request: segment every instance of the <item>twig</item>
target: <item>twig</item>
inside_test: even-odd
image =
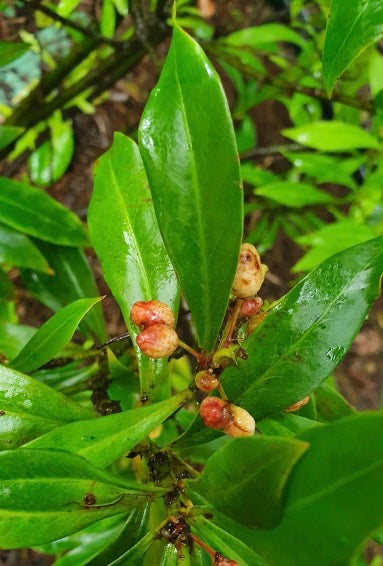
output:
[[[28,0],[25,4],[26,7],[43,13],[49,17],[53,20],[58,22],[62,24],[63,26],[72,28],[88,38],[96,40],[100,43],[104,43],[110,45],[114,47],[121,46],[121,41],[105,37],[99,34],[94,32],[91,28],[86,28],[70,19],[64,17],[59,14],[53,10],[41,3],[37,0]]]

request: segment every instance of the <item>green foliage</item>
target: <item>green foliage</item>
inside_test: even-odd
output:
[[[382,411],[358,413],[338,391],[333,376],[379,294],[383,270],[382,55],[372,44],[382,36],[382,7],[374,0],[292,0],[282,17],[270,6],[255,16],[211,4],[179,0],[171,18],[168,3],[103,0],[94,14],[76,0],[28,6],[30,16],[18,42],[0,41],[0,114],[0,153],[8,158],[0,178],[0,545],[4,550],[30,547],[55,557],[55,566],[97,566],[118,565],[207,566],[234,561],[240,566],[366,566],[362,551],[369,539],[382,542]],[[79,130],[74,114],[94,112],[116,80],[126,81],[120,91],[132,105],[146,97],[140,81],[125,78],[147,51],[154,65],[144,64],[149,83],[154,85],[132,139],[117,131],[111,146],[97,161],[88,213],[90,240],[81,218],[51,196],[65,186],[70,162],[82,163],[75,146]],[[173,336],[172,321],[162,319],[151,302],[141,323],[130,310],[137,301],[161,301],[173,311],[178,339],[162,358],[149,358],[138,336],[160,333]],[[242,240],[256,244],[260,254],[281,246],[278,254],[261,257],[270,267],[267,283],[260,288],[259,313],[246,317],[248,304],[234,294],[249,272],[262,285],[259,263],[251,248],[238,259]],[[116,301],[128,331],[124,336],[107,338],[120,325],[111,300],[105,301],[106,325],[96,284],[103,277]],[[38,303],[53,311],[38,328],[29,325],[29,306]],[[1,17],[12,18],[21,6],[0,4]],[[284,296],[287,267],[297,278]],[[88,201],[75,211],[85,217]],[[220,22],[220,10],[227,10],[225,23]]]
[[[159,225],[171,259],[174,265],[195,321],[200,346],[208,350],[212,348],[224,316],[236,267],[242,233],[242,194],[234,133],[224,93],[216,73],[199,46],[176,25],[173,32],[172,44],[157,87],[152,93],[141,119],[139,135],[142,153],[150,184]],[[164,144],[162,136],[165,131],[169,143]],[[215,151],[219,145],[222,151]],[[174,238],[176,232],[180,237]]]

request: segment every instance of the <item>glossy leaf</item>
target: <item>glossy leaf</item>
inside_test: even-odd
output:
[[[371,134],[359,127],[349,123],[333,120],[335,121],[321,121],[313,122],[294,128],[289,128],[282,131],[284,136],[303,145],[323,151],[336,152],[348,151],[361,148],[381,149],[380,142]]]
[[[35,333],[37,329],[30,326],[6,322],[0,324],[0,354],[3,354],[9,360],[16,357],[21,350],[32,337]]]
[[[78,217],[44,192],[28,184],[3,177],[0,177],[0,221],[10,227],[45,241],[62,245],[77,247],[88,245],[87,235]]]
[[[0,263],[4,263],[12,266],[30,268],[39,271],[47,272],[50,271],[48,263],[44,257],[28,237],[21,233],[17,232],[6,226],[0,224]]]
[[[0,68],[7,65],[16,59],[22,56],[30,47],[28,44],[19,42],[0,41]]]
[[[78,248],[54,245],[35,239],[34,243],[46,259],[54,273],[50,275],[30,270],[22,270],[22,281],[29,291],[41,302],[55,312],[77,299],[95,296],[99,294],[95,280],[84,252]],[[95,304],[80,323],[80,330],[97,335],[99,342],[103,342],[107,339],[101,304]]]
[[[235,137],[228,107],[223,89],[216,72],[197,43],[179,28],[174,27],[172,42],[157,86],[152,92],[143,114],[139,131],[140,147],[151,188],[158,221],[166,246],[180,281],[195,322],[200,346],[210,351],[213,346],[225,313],[237,264],[242,233],[242,194]]]
[[[260,436],[234,439],[214,454],[207,462],[199,479],[189,482],[190,488],[200,494],[207,501],[224,514],[249,527],[269,528],[278,522],[281,512],[281,500],[287,478],[293,467],[308,446],[307,443],[290,438],[284,438]]]
[[[336,81],[355,58],[371,44],[383,36],[383,6],[380,0],[332,0],[330,13],[327,27],[323,52],[323,65],[324,83],[327,91],[331,93]]]
[[[109,545],[104,548],[102,552],[93,557],[93,559],[87,562],[87,566],[105,566],[105,564],[113,564],[113,561],[122,556],[125,552],[136,544],[144,536],[147,525],[146,525],[148,516],[149,506],[148,504],[145,506],[141,506],[133,510],[130,514],[118,535]]]
[[[84,420],[79,423],[72,423],[59,428],[31,442],[27,447],[34,448],[53,448],[58,446],[62,449],[82,455],[86,459],[99,467],[105,467],[110,465],[123,454],[129,451],[141,441],[157,426],[169,417],[186,402],[187,394],[181,393],[165,401],[148,406],[108,416],[95,420]]]
[[[69,342],[77,328],[80,321],[91,308],[95,304],[101,300],[99,297],[94,299],[80,299],[68,305],[62,309],[41,326],[31,339],[17,356],[11,363],[12,367],[17,370],[26,372],[30,372],[40,367],[55,357],[56,354]]]
[[[68,562],[67,566],[72,565],[75,559],[72,560],[72,550],[74,554],[78,554],[79,562],[77,566],[83,566],[86,562],[83,544],[88,541],[89,551],[88,556],[92,556],[93,549],[98,543],[101,545],[102,541],[106,541],[104,545],[108,544],[109,537],[117,536],[115,533],[120,531],[125,521],[125,516],[119,516],[118,515],[103,519],[77,532],[57,540],[41,545],[34,546],[35,551],[51,555],[56,554],[60,557],[54,563],[54,565],[61,564],[62,559],[64,562],[68,556]]]
[[[89,227],[93,245],[101,262],[105,278],[122,311],[124,319],[135,346],[139,363],[142,393],[149,396],[153,395],[153,387],[158,386],[166,369],[166,360],[151,360],[142,354],[135,344],[135,338],[138,329],[130,322],[130,310],[133,303],[139,300],[159,300],[169,305],[176,315],[178,307],[178,284],[159,231],[143,164],[136,143],[121,134],[116,134],[113,145],[100,159],[95,171],[94,190],[89,209]]]
[[[298,208],[306,206],[335,203],[335,199],[329,194],[316,188],[316,187],[307,183],[298,183],[287,181],[276,181],[258,188],[254,191],[255,194],[266,198],[288,207]]]
[[[223,373],[221,379],[226,393],[233,402],[250,411],[256,420],[280,411],[298,401],[318,387],[341,361],[360,327],[373,301],[378,295],[381,275],[383,271],[383,238],[377,238],[346,250],[326,260],[283,297],[269,313],[262,324],[258,326],[241,346],[248,356],[248,360],[238,359],[238,367],[229,367]]]
[[[105,517],[126,513],[145,500],[152,489],[148,488],[146,492],[138,484],[135,489],[124,487],[119,478],[104,473],[90,465],[87,461],[70,453],[54,450],[15,450],[0,453],[0,477],[2,488],[2,495],[0,505],[0,545],[4,548],[16,548],[41,544],[57,539],[79,530]],[[87,504],[85,499],[87,495],[95,502]]]
[[[381,440],[383,429],[383,414],[366,413],[353,416],[336,422],[311,429],[299,436],[301,440],[309,443],[310,447],[298,462],[289,480],[283,518],[274,530],[243,532],[243,540],[263,556],[271,566],[329,566],[350,564],[354,553],[374,530],[383,524],[383,498],[381,486],[383,467],[383,447]]]
[[[24,128],[20,127],[10,126],[0,126],[0,151],[6,147],[13,141],[17,138],[24,132]],[[0,54],[0,59],[2,55]],[[1,50],[0,48],[0,52],[1,54]]]
[[[225,558],[236,561],[242,566],[268,566],[264,559],[237,538],[227,531],[221,528],[202,516],[196,516],[192,522],[192,532],[197,535],[200,539],[214,549],[222,554]]]
[[[0,366],[0,449],[2,450],[15,447],[25,443],[55,427],[64,423],[85,419],[91,419],[95,414],[91,411],[82,407],[65,396],[46,385],[36,380],[4,366]]]
[[[164,547],[163,552],[160,564],[159,566],[177,566],[177,555],[178,555],[176,547],[171,543],[169,543]]]
[[[109,564],[109,566],[127,566],[131,564],[142,564],[143,559],[145,555],[157,537],[157,534],[153,531],[149,531],[132,547],[119,557]]]

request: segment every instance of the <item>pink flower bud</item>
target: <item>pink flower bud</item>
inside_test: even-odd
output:
[[[151,358],[161,358],[170,356],[174,352],[178,345],[178,334],[171,328],[163,324],[157,324],[150,326],[138,334],[136,338],[136,342],[142,353]]]
[[[224,431],[227,435],[234,437],[238,437],[251,436],[254,434],[256,426],[255,422],[252,416],[247,411],[240,407],[231,404],[230,409],[231,417],[229,423],[225,426]]]
[[[210,371],[199,371],[195,377],[195,383],[198,389],[202,391],[207,393],[217,388],[219,384],[218,378]]]
[[[164,324],[171,327],[174,327],[175,321],[173,313],[169,306],[157,300],[153,300],[149,301],[139,301],[133,304],[130,315],[133,323],[137,325],[140,329],[144,329],[156,324]]]
[[[210,396],[205,398],[202,402],[200,406],[200,414],[202,419],[207,427],[215,429],[222,429],[229,423],[230,419],[230,411],[229,409],[230,403],[221,399],[221,398]]]
[[[246,243],[241,245],[240,250],[240,254],[237,268],[232,288],[232,291],[235,296],[239,298],[248,298],[253,296],[258,292],[262,285],[267,271],[268,270],[267,266],[262,264],[260,257],[255,247],[250,244]]]
[[[240,308],[239,316],[244,317],[250,317],[258,313],[261,309],[263,305],[263,300],[259,297],[255,297],[253,298],[247,299],[243,300],[243,301]]]

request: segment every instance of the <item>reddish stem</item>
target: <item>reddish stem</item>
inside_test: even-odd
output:
[[[205,543],[194,535],[193,534],[191,535],[195,543],[196,543],[200,546],[215,560],[216,552]]]
[[[223,344],[223,348],[227,348],[229,344],[237,322],[242,303],[242,299],[237,299],[237,301],[234,309],[231,315],[230,316],[230,326],[229,326],[227,335]]]

